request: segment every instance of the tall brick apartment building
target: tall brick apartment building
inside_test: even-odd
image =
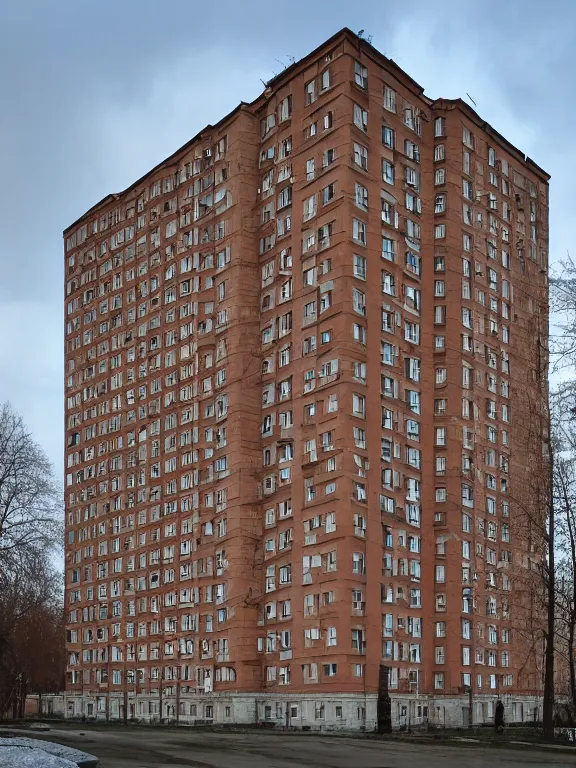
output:
[[[394,726],[431,722],[460,724],[490,719],[496,699],[504,699],[510,720],[533,719],[541,685],[542,642],[537,567],[542,554],[543,444],[547,437],[547,308],[548,176],[460,100],[430,100],[408,74],[346,28],[276,77],[253,104],[242,103],[121,193],[109,195],[65,231],[66,289],[66,509],[67,711],[70,716],[228,722],[272,721],[293,726],[372,728],[385,716],[388,693]]]

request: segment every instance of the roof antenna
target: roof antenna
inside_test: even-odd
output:
[[[474,105],[475,107],[477,106],[475,101],[474,100],[470,95],[471,94],[466,93],[466,94],[469,99]]]
[[[372,35],[366,35],[365,37],[365,30],[361,29],[358,33],[357,35],[359,39],[363,39],[369,44],[373,43],[372,42]]]

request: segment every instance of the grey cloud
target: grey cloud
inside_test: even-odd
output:
[[[61,230],[107,193],[122,189],[210,122],[215,121],[242,100],[250,100],[260,92],[262,83],[293,57],[300,58],[344,25],[373,35],[374,45],[397,61],[433,96],[470,94],[477,100],[479,113],[552,174],[552,238],[554,254],[568,249],[574,162],[570,156],[574,110],[569,85],[574,76],[576,52],[572,43],[576,6],[557,0],[543,4],[530,0],[470,3],[417,0],[407,5],[370,0],[357,7],[344,0],[274,4],[258,0],[200,3],[189,0],[22,0],[0,4],[0,263],[0,313],[4,367],[0,383],[0,399],[11,399],[62,471],[63,415],[62,335],[63,275]]]

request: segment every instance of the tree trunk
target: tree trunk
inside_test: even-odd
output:
[[[25,712],[25,708],[27,692],[27,681],[23,676],[21,683],[20,690],[19,713],[19,718],[24,720]]]
[[[554,656],[555,618],[555,529],[553,484],[554,474],[552,444],[549,438],[548,443],[549,464],[548,473],[547,504],[548,508],[548,538],[547,543],[548,547],[547,578],[547,623],[545,653],[545,663],[543,709],[543,732],[545,740],[552,740],[554,736]]]
[[[576,666],[573,649],[574,649],[575,629],[576,629],[575,624],[576,617],[573,610],[570,616],[570,620],[568,636],[568,655],[570,684],[570,692],[572,707],[572,715],[576,714]]]

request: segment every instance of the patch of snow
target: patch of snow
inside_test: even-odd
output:
[[[0,748],[12,746],[15,747],[25,747],[40,750],[53,756],[62,758],[68,761],[77,768],[78,765],[98,765],[98,760],[95,756],[76,749],[53,742],[31,738],[21,737],[13,738],[0,738]],[[3,765],[0,758],[0,766],[4,766]]]
[[[77,768],[77,763],[61,757],[49,754],[43,750],[29,747],[0,745],[0,765],[4,768]]]

